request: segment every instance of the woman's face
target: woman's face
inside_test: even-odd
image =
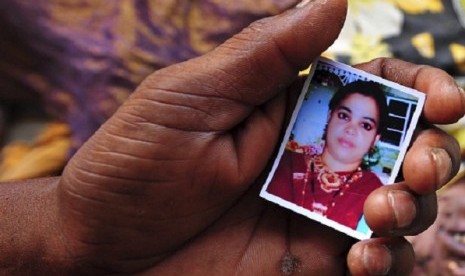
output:
[[[340,162],[340,164],[356,164],[358,167],[363,157],[376,142],[380,138],[377,134],[377,130],[379,122],[379,112],[376,102],[373,98],[362,95],[363,94],[354,93],[345,98],[335,110],[330,111],[327,129],[325,151],[331,155],[332,160]]]

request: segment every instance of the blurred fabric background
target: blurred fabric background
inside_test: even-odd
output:
[[[63,152],[63,163],[110,116],[146,76],[158,69],[206,53],[258,18],[277,14],[299,2],[295,0],[239,0],[235,1],[219,0],[192,1],[144,0],[135,1],[71,0],[41,0],[32,2],[23,0],[5,0],[0,3],[0,72],[1,139],[8,145],[18,139],[11,139],[11,128],[23,130],[29,146],[36,147],[34,138],[28,137],[28,120],[35,126],[42,122],[46,128],[48,122],[53,122],[52,128],[61,122],[60,128],[69,128],[69,132],[57,131],[57,136],[68,140],[68,149],[63,145],[56,147]],[[465,65],[465,54],[464,1],[442,0],[349,0],[349,12],[345,27],[336,43],[324,54],[329,57],[349,64],[359,63],[378,57],[391,56],[422,64],[428,64],[442,68],[454,76],[459,83],[464,83]],[[461,131],[462,127],[449,126],[448,130],[465,142]],[[59,173],[60,169],[58,165],[56,171],[44,170],[45,175]],[[2,155],[18,154],[19,150],[8,151]],[[42,140],[41,147],[46,145]]]
[[[115,1],[93,0],[2,0],[0,5],[0,140],[2,147],[0,165],[0,181],[58,175],[69,158],[104,121],[108,119],[142,80],[156,70],[206,53],[257,19],[277,14],[297,4],[298,0],[204,0],[200,1],[178,0],[125,0]],[[465,86],[465,0],[349,0],[349,12],[345,26],[338,40],[324,55],[348,64],[354,64],[380,57],[396,57],[412,62],[440,67],[455,77],[459,85]],[[431,230],[425,242],[416,236],[415,247],[423,253],[418,266],[422,274],[435,257],[429,253],[428,241],[436,239],[437,230]],[[454,125],[442,127],[457,138],[465,153],[465,122],[461,121]],[[465,249],[457,245],[463,252],[454,251],[454,260],[448,259],[446,267],[460,268],[458,260],[465,259]],[[449,186],[463,182],[459,175]],[[455,239],[462,245],[461,236]],[[457,226],[457,232],[464,230]]]

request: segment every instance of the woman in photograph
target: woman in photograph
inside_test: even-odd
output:
[[[348,227],[356,229],[358,223],[363,214],[363,204],[369,193],[383,184],[373,172],[363,168],[363,158],[373,152],[376,142],[380,139],[387,115],[387,105],[385,96],[379,84],[371,81],[355,81],[340,88],[331,99],[329,105],[328,121],[324,133],[323,139],[325,143],[321,154],[313,155],[305,151],[294,151],[288,147],[284,152],[272,180],[267,188],[268,193],[278,196]],[[296,141],[289,141],[289,146]]]

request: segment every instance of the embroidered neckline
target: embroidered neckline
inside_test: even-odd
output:
[[[313,174],[317,174],[317,179],[320,184],[320,188],[327,193],[331,193],[344,189],[348,188],[352,183],[356,181],[361,177],[362,177],[363,173],[360,167],[353,171],[352,172],[342,173],[335,172],[327,168],[319,155],[311,157],[307,165],[307,171],[305,176],[307,183],[309,177]]]
[[[363,172],[360,167],[351,172],[345,172],[339,173],[328,169],[321,159],[321,156],[317,155],[309,157],[307,164],[307,167],[304,179],[304,186],[302,191],[303,201],[305,200],[305,193],[307,185],[310,184],[311,191],[314,193],[316,184],[314,174],[319,183],[321,190],[328,194],[333,193],[333,196],[326,203],[320,202],[316,202],[312,196],[312,210],[325,216],[329,213],[330,209],[335,206],[335,198],[339,196],[343,196],[350,185],[359,179],[363,176]],[[311,183],[308,183],[311,178]]]

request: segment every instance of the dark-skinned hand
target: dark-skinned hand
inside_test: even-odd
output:
[[[295,97],[303,84],[297,73],[305,68],[335,40],[344,22],[347,3],[340,0],[316,0],[273,17],[257,21],[207,55],[157,71],[147,78],[121,107],[76,154],[69,163],[61,177],[35,180],[22,183],[3,184],[0,196],[2,215],[0,226],[0,274],[54,274],[228,275],[404,275],[411,271],[414,258],[412,247],[402,236],[422,232],[433,222],[436,214],[436,199],[434,193],[459,170],[459,148],[454,139],[430,124],[452,123],[464,115],[465,95],[445,72],[431,67],[419,66],[393,59],[379,59],[357,66],[363,70],[426,93],[427,99],[415,139],[405,158],[402,182],[380,188],[370,195],[365,204],[365,217],[378,237],[358,242],[345,235],[262,199],[258,194],[277,146]]]

